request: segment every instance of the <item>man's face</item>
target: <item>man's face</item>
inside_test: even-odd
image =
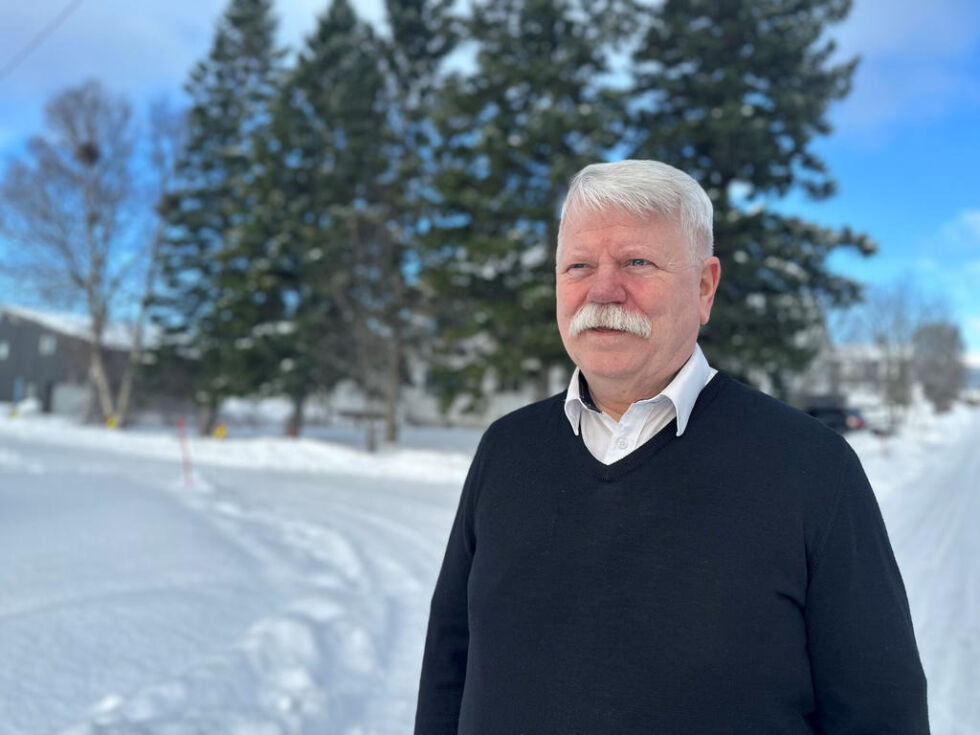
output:
[[[660,217],[640,217],[616,208],[595,212],[567,212],[562,231],[562,242],[557,255],[557,321],[565,349],[589,380],[615,380],[625,388],[648,392],[650,396],[661,390],[692,354],[700,325],[708,321],[720,273],[719,259],[713,257],[701,262],[694,258],[678,222]],[[604,329],[588,329],[573,335],[572,323],[576,313],[588,305],[619,305],[627,311],[645,317],[651,328],[647,337],[628,332]]]

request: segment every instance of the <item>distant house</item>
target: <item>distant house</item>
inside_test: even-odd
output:
[[[75,414],[83,412],[88,396],[88,378],[91,335],[87,318],[75,315],[50,312],[0,304],[0,402],[15,402],[28,398],[36,398],[44,412]],[[118,386],[129,354],[131,341],[123,327],[113,326],[104,335],[105,363],[110,383],[114,389]]]
[[[806,384],[812,389],[821,392],[844,394],[871,393],[878,391],[890,381],[898,381],[903,385],[909,386],[913,383],[912,372],[913,349],[910,344],[884,346],[871,344],[842,344],[821,352],[808,369]]]
[[[793,401],[797,406],[805,407],[832,404],[842,404],[860,409],[873,424],[892,426],[901,421],[901,415],[908,406],[922,398],[922,389],[915,377],[913,361],[913,348],[911,344],[843,344],[834,346],[828,343],[803,374],[797,376],[794,382]]]

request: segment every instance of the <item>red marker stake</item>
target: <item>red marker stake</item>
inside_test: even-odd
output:
[[[191,460],[189,450],[184,419],[182,415],[178,415],[176,419],[176,423],[182,454],[182,459],[185,483],[186,487],[192,487],[193,485]]]

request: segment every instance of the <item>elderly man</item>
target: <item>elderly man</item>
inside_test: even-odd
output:
[[[708,321],[721,268],[712,251],[712,207],[696,181],[672,167],[651,160],[589,165],[573,179],[562,213],[557,252],[557,320],[564,346],[577,368],[565,393],[523,408],[495,422],[484,435],[465,483],[431,606],[415,729],[416,735],[765,735],[922,734],[928,732],[924,680],[902,583],[872,490],[853,451],[837,435],[810,418],[710,368],[696,342],[699,326]]]

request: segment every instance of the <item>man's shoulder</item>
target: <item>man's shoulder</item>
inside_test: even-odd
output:
[[[723,430],[736,430],[756,442],[761,440],[780,444],[810,447],[810,451],[820,448],[837,451],[849,449],[849,445],[839,434],[808,414],[778,399],[744,383],[725,373],[720,372],[712,381],[720,381],[717,400],[709,401],[705,413],[720,425]]]
[[[700,421],[692,421],[689,428],[698,445],[710,447],[711,457],[709,466],[725,468],[725,478],[745,492],[760,492],[774,508],[786,501],[798,504],[809,529],[825,528],[829,514],[836,505],[840,491],[860,494],[869,491],[860,460],[848,442],[839,434],[816,419],[777,399],[720,373],[715,379],[722,378],[716,398],[706,406]]]
[[[484,442],[501,443],[526,442],[532,437],[540,436],[546,432],[553,431],[560,426],[559,419],[565,419],[563,409],[565,392],[563,391],[548,398],[529,404],[510,412],[492,422],[484,434]]]

